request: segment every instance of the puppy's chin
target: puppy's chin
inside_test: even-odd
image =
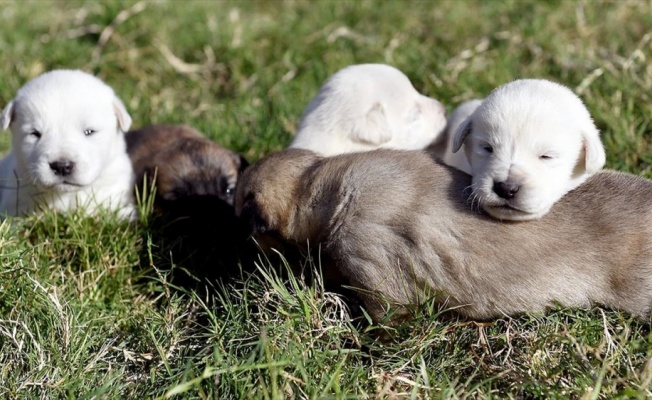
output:
[[[89,185],[72,178],[68,179],[48,179],[44,180],[40,179],[34,179],[35,186],[51,192],[65,193],[74,192],[82,189]]]
[[[73,182],[61,182],[49,187],[48,189],[55,192],[65,193],[74,192],[80,190],[87,186],[83,185],[77,184]]]
[[[494,219],[514,221],[525,221],[539,219],[549,211],[549,208],[542,210],[533,212],[525,211],[514,208],[508,204],[496,205],[491,205],[485,204],[481,205],[482,209]]]

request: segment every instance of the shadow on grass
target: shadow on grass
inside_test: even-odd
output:
[[[144,245],[140,255],[140,266],[145,269],[154,267],[159,270],[169,272],[172,284],[189,289],[196,289],[206,284],[213,284],[218,281],[226,281],[243,276],[242,272],[253,272],[253,257],[256,252],[249,240],[245,227],[235,215],[232,207],[214,196],[196,196],[165,203],[161,202],[149,217],[144,221],[143,238]]]

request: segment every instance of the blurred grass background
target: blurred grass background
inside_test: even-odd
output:
[[[414,322],[392,329],[389,340],[378,341],[377,327],[351,322],[339,297],[323,291],[318,283],[287,282],[273,273],[277,265],[264,265],[259,274],[235,285],[197,292],[175,287],[156,263],[156,251],[145,228],[106,220],[47,214],[5,221],[0,227],[0,394],[8,398],[132,398],[136,397],[247,398],[645,398],[651,396],[652,369],[649,323],[610,310],[555,310],[545,316],[533,315],[481,323],[444,319],[425,305]],[[601,131],[608,155],[607,166],[652,178],[652,156],[652,2],[648,1],[281,1],[170,1],[0,1],[0,107],[4,106],[26,81],[52,68],[78,68],[96,74],[112,86],[128,107],[136,127],[152,123],[186,123],[253,161],[290,143],[303,109],[329,75],[349,64],[371,62],[390,63],[405,72],[419,91],[443,102],[449,110],[466,99],[485,96],[494,87],[520,77],[549,78],[571,87],[583,98]],[[0,147],[7,149],[10,135],[2,135]]]

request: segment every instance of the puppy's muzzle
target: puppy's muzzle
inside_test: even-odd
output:
[[[240,220],[245,224],[248,229],[248,234],[251,235],[258,233],[266,233],[269,229],[268,225],[261,212],[260,208],[257,203],[253,198],[253,196],[247,196],[244,204],[239,214]]]
[[[51,168],[55,175],[65,177],[70,175],[73,173],[75,166],[75,162],[65,159],[61,159],[56,161],[49,163],[50,168]]]
[[[512,199],[520,189],[519,185],[513,183],[501,182],[494,182],[493,191],[500,197],[504,199]]]

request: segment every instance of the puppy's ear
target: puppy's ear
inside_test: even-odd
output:
[[[375,103],[371,109],[367,113],[363,121],[356,121],[351,129],[351,136],[352,140],[378,146],[388,142],[392,136],[388,121],[383,106],[379,103]]]
[[[454,134],[452,150],[453,154],[454,153],[458,152],[466,140],[466,139],[471,132],[472,128],[472,123],[471,118],[467,118],[457,129]]]
[[[14,102],[12,99],[5,107],[0,116],[0,127],[3,131],[4,130],[8,129],[12,120],[14,116]]]
[[[238,154],[239,162],[238,173],[240,173],[244,171],[249,165],[248,161],[241,155]]]
[[[583,144],[585,155],[585,166],[587,174],[594,174],[604,167],[606,160],[606,156],[604,148],[599,136],[598,130],[593,126],[582,132],[583,140]]]
[[[113,103],[115,113],[117,118],[118,124],[122,132],[127,132],[132,124],[132,119],[126,109],[126,108],[121,100],[115,97]]]
[[[422,109],[420,104],[419,103],[415,103],[408,111],[406,115],[405,122],[409,124],[412,123],[417,122],[420,118],[422,113]]]

